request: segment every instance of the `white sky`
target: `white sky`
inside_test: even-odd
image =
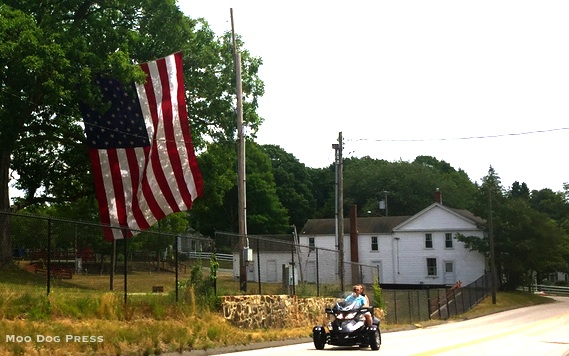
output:
[[[492,165],[507,188],[515,181],[526,182],[530,190],[548,188],[561,192],[563,182],[569,182],[566,147],[569,134],[569,1],[333,1],[179,0],[179,7],[192,18],[204,17],[218,35],[231,29],[230,12],[232,7],[235,29],[252,55],[264,58],[259,77],[265,82],[266,94],[260,99],[258,112],[265,120],[258,134],[258,143],[279,145],[309,167],[317,168],[327,166],[334,161],[333,143],[337,142],[339,131],[344,135],[344,157],[369,157],[391,161],[412,161],[417,155],[430,155],[464,170],[473,181],[480,181]],[[458,138],[507,135],[482,139],[452,140]],[[510,135],[545,130],[553,131],[521,135]]]

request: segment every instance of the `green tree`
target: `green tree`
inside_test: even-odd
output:
[[[295,225],[300,230],[308,219],[314,217],[316,201],[312,194],[312,183],[310,180],[309,172],[305,165],[299,162],[292,154],[288,153],[278,146],[274,145],[264,145],[260,147],[270,158],[272,168],[272,172],[276,186],[276,191],[280,201],[288,211],[290,218],[289,223]]]
[[[98,74],[106,74],[125,82],[142,81],[142,72],[133,62],[141,63],[179,51],[184,51],[184,72],[190,117],[195,145],[199,149],[204,147],[206,137],[216,140],[235,138],[235,113],[232,96],[235,80],[230,33],[217,39],[204,20],[195,20],[183,15],[173,0],[139,0],[113,1],[102,4],[88,1],[42,2],[6,0],[0,6],[0,155],[0,210],[9,209],[8,183],[12,176],[18,177],[14,186],[24,192],[24,197],[15,202],[19,208],[44,202],[58,202],[73,201],[93,194],[93,186],[84,136],[77,104],[81,102],[95,103],[100,95],[92,79]],[[243,43],[239,36],[236,43],[241,52],[245,121],[254,134],[262,120],[256,113],[257,98],[263,94],[264,87],[257,74],[262,61],[243,49]],[[10,243],[5,229],[0,234],[0,265],[10,261]]]
[[[312,186],[312,194],[316,201],[316,208],[312,218],[330,218],[334,216],[336,204],[335,201],[336,181],[335,176],[335,168],[333,164],[328,167],[322,168],[308,168],[308,172]]]
[[[221,231],[238,232],[238,221],[237,166],[236,143],[223,142],[209,145],[207,150],[198,158],[204,182],[204,198],[195,201],[191,214],[191,219],[202,233],[213,236],[215,230]],[[272,170],[271,161],[268,155],[256,143],[250,141],[246,142],[246,177],[247,233],[252,234],[273,234],[289,232],[288,225],[289,217],[286,209],[279,200]]]
[[[553,219],[560,223],[569,218],[569,203],[562,192],[554,192],[550,189],[546,188],[538,191],[537,190],[533,190],[529,199],[531,206],[536,210],[544,213]]]
[[[454,208],[469,209],[472,205],[472,199],[476,192],[476,187],[464,172],[457,171],[444,161],[439,161],[432,157],[420,156],[413,162],[388,162],[367,157],[346,159],[344,163],[344,195],[345,213],[348,205],[357,204],[360,215],[365,216],[368,210],[374,215],[385,213],[378,210],[378,202],[385,197],[384,191],[388,192],[388,203],[389,215],[413,215],[433,203],[435,190],[439,188],[443,193],[443,203]]]
[[[566,231],[547,214],[532,207],[528,187],[515,181],[510,191],[505,191],[501,184],[500,178],[491,166],[487,176],[483,177],[477,201],[477,216],[489,217],[491,206],[497,272],[502,284],[502,288],[512,290],[522,285],[527,285],[533,281],[533,277],[540,274],[565,270],[567,266],[569,239]],[[459,240],[465,242],[469,248],[479,251],[488,256],[489,248],[489,241],[487,236],[483,239],[470,236],[458,236]],[[545,193],[544,196],[556,196]]]
[[[279,199],[271,164],[271,159],[261,148],[257,143],[249,142],[247,145],[246,159],[247,189],[246,187],[247,199],[247,219],[248,227],[247,231],[252,234],[279,234],[289,232],[289,213]],[[235,204],[237,204],[237,199],[235,199]]]
[[[565,270],[567,265],[565,258],[569,252],[567,248],[569,239],[566,233],[550,218],[545,214],[532,209],[527,201],[519,198],[508,199],[502,210],[502,224],[497,226],[497,234],[500,240],[500,259],[503,269],[504,285],[505,289],[514,289],[521,285],[530,285],[533,281],[534,274],[550,273]]]
[[[510,192],[510,196],[519,198],[528,199],[530,198],[530,192],[525,182],[520,184],[517,180],[512,185]]]

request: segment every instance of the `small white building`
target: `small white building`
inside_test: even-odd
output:
[[[439,200],[412,216],[374,217],[357,218],[353,207],[350,218],[344,219],[344,280],[345,284],[360,283],[372,283],[377,275],[382,286],[426,286],[448,286],[461,282],[463,286],[473,282],[486,273],[486,259],[480,252],[472,251],[456,239],[457,234],[480,237],[484,236],[484,220],[465,210],[453,209],[443,205],[438,193]],[[338,247],[336,239],[336,219],[312,219],[307,221],[299,235],[301,245],[313,247],[303,250],[300,266],[305,269],[304,280],[308,282],[316,282],[315,276],[317,271],[320,282],[337,281],[339,277]]]
[[[292,234],[282,234],[280,235],[256,236],[250,236],[249,241],[249,246],[246,260],[246,266],[247,280],[251,282],[256,282],[260,280],[267,283],[297,284],[299,279],[298,272],[294,266],[298,263],[298,251]],[[235,279],[238,279],[240,274],[240,260],[241,256],[244,252],[236,245],[233,254],[233,272]]]

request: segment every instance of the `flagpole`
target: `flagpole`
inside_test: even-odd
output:
[[[233,15],[233,10],[231,7],[230,11],[233,43],[234,59],[236,78],[237,115],[238,151],[238,209],[239,231],[240,239],[239,243],[240,257],[240,291],[247,292],[247,274],[245,252],[248,247],[246,219],[246,187],[245,164],[245,138],[243,132],[242,86],[241,77],[241,57],[237,49],[235,38]]]

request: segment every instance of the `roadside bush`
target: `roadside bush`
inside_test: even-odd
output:
[[[372,287],[374,292],[373,301],[374,306],[383,310],[385,310],[385,301],[382,295],[382,290],[380,286],[378,278],[375,278]]]
[[[187,281],[179,283],[182,290],[182,294],[187,302],[192,306],[192,310],[199,306],[206,310],[215,310],[217,306],[217,298],[215,294],[214,283],[210,278],[204,278],[202,268],[201,266],[196,265],[191,268],[190,275]]]

